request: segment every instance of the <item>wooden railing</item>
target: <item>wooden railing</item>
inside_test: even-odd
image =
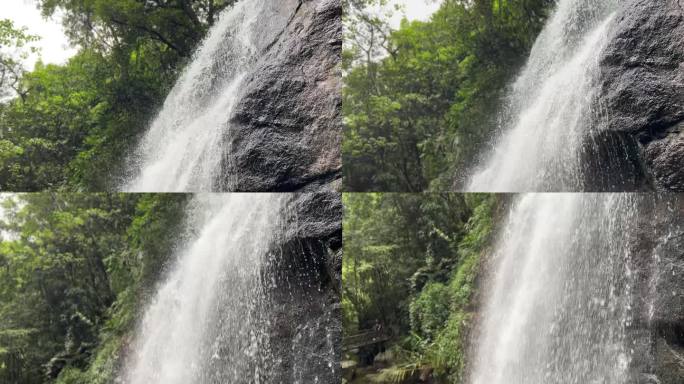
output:
[[[365,331],[354,335],[348,336],[343,337],[343,350],[347,351],[360,348],[366,346],[382,343],[391,340],[389,336],[380,331],[371,330],[369,331]]]

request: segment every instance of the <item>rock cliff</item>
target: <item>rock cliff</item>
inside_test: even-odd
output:
[[[603,151],[606,157],[613,157],[612,161],[600,161],[601,153],[595,155],[603,166],[602,174],[622,172],[624,189],[642,189],[666,191],[684,191],[684,2],[680,0],[629,0],[620,3],[616,18],[613,37],[600,58],[601,72],[600,97],[604,112],[601,117],[602,133],[598,140],[611,149]],[[615,184],[607,175],[604,182]],[[603,185],[595,189],[610,189]]]
[[[342,8],[340,0],[283,0],[273,5],[282,8],[281,14],[292,14],[285,28],[263,47],[264,51],[243,84],[238,103],[231,118],[231,130],[225,135],[229,146],[223,167],[234,171],[233,189],[239,191],[294,191],[313,190],[325,185],[339,188],[341,177],[341,84]]]
[[[635,276],[633,291],[633,321],[628,325],[629,339],[634,340],[633,349],[632,369],[636,378],[636,383],[657,384],[679,384],[684,378],[684,278],[684,209],[684,197],[677,195],[665,195],[644,195],[640,200],[639,212],[635,225],[636,230],[625,236],[632,251],[630,259]]]
[[[265,272],[264,282],[273,282],[266,289],[273,315],[269,320],[270,328],[270,343],[275,360],[272,370],[271,383],[341,383],[341,371],[340,364],[342,331],[340,305],[342,250],[342,204],[340,195],[333,192],[314,193],[296,194],[288,206],[284,230],[272,248],[273,260]]]

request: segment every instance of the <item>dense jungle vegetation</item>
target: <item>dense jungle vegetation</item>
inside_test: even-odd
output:
[[[441,7],[428,22],[403,22],[399,30],[392,30],[384,16],[377,16],[373,8],[385,4],[388,0],[345,0],[345,28],[343,110],[345,129],[343,150],[346,191],[385,191],[408,192],[449,190],[464,177],[462,171],[494,133],[496,127],[497,109],[508,85],[522,66],[555,0],[443,0]]]
[[[22,194],[18,195],[1,195],[3,211],[0,227],[2,239],[0,243],[0,383],[37,383],[86,384],[111,383],[121,356],[130,340],[139,314],[137,310],[153,293],[153,286],[169,261],[188,198],[184,195],[84,194]]]
[[[387,342],[352,348],[346,342],[343,366],[346,381],[353,383],[393,383],[414,382],[417,376],[443,382],[457,383],[462,381],[468,335],[476,307],[476,284],[484,255],[489,248],[493,227],[506,197],[495,195],[433,194],[372,194],[345,194],[343,282],[343,320],[345,341],[367,331],[378,331],[389,338]]]
[[[222,10],[236,0],[119,0],[35,0],[45,17],[61,12],[65,29],[72,44],[79,48],[79,53],[65,65],[45,65],[38,63],[34,70],[29,71],[21,66],[21,56],[31,51],[35,38],[6,20],[0,20],[0,49],[0,72],[0,190],[11,191],[62,190],[108,190],[124,170],[124,158],[151,120],[196,46]]]

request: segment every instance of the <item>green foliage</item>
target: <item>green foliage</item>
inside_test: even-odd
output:
[[[107,189],[117,171],[113,166],[121,164],[122,156],[135,141],[135,135],[142,132],[152,110],[162,97],[172,78],[153,63],[149,62],[128,70],[125,76],[120,72],[119,65],[110,58],[91,51],[82,51],[64,66],[48,65],[38,65],[34,71],[23,75],[22,84],[28,91],[22,99],[16,99],[1,107],[0,122],[0,132],[4,138],[22,151],[16,151],[13,158],[0,163],[0,187],[5,190],[28,191],[59,188],[70,185],[72,189]]]
[[[344,231],[343,294],[344,331],[347,336],[370,329],[379,323],[386,332],[390,332],[395,344],[392,350],[394,367],[383,372],[384,376],[397,375],[403,377],[425,367],[430,367],[435,377],[450,382],[461,382],[465,358],[465,351],[482,257],[487,251],[494,223],[493,214],[499,198],[494,195],[427,194],[423,195],[385,194],[344,194],[345,205]]]
[[[348,191],[390,191],[413,192],[450,189],[462,170],[492,134],[495,124],[498,104],[506,86],[521,66],[543,24],[553,0],[446,0],[428,22],[404,22],[399,30],[391,31],[387,25],[371,15],[367,8],[379,1],[350,2],[346,22],[348,33],[344,56],[343,113],[346,127],[343,148],[345,183]]]
[[[463,375],[470,322],[473,315],[472,299],[476,289],[476,281],[480,268],[481,257],[488,247],[492,230],[495,201],[494,197],[481,195],[471,195],[472,204],[477,204],[466,227],[466,233],[459,245],[458,250],[461,262],[459,266],[452,275],[448,286],[449,294],[449,316],[442,326],[433,342],[426,346],[426,361],[435,371],[436,375],[449,378],[449,382],[463,382]]]
[[[81,371],[77,369],[72,367],[68,367],[62,371],[56,383],[61,384],[88,384],[89,382],[86,374]]]
[[[431,340],[442,327],[449,316],[450,310],[450,293],[445,285],[440,283],[432,282],[425,286],[415,299],[411,302],[410,306],[411,328],[425,339]]]
[[[433,367],[435,376],[446,378],[449,382],[458,383],[464,382],[463,372],[465,363],[466,351],[465,346],[471,315],[462,311],[454,311],[450,315],[446,323],[437,336],[435,341],[426,348],[426,363]]]
[[[125,172],[124,155],[130,152],[173,84],[179,72],[220,12],[235,0],[174,0],[146,1],[130,0],[120,1],[98,0],[41,0],[39,4],[45,16],[62,11],[68,36],[80,49],[78,54],[63,66],[38,64],[32,72],[17,71],[8,84],[22,97],[2,101],[0,96],[0,190],[24,191],[55,190],[111,190]],[[14,45],[26,44],[31,38],[0,21],[0,46],[4,44],[3,36],[10,36]],[[0,56],[0,77],[7,66],[3,64],[4,56]]]
[[[183,57],[188,57],[209,26],[213,24],[221,10],[227,6],[233,4],[236,0],[161,0],[155,1],[121,0],[116,1],[106,0],[39,0],[44,15],[53,15],[58,8],[65,12],[64,22],[69,38],[78,45],[105,51],[118,48],[120,44],[132,45],[142,41],[151,41],[160,46],[171,50]]]
[[[55,382],[57,384],[109,384],[114,382],[121,359],[121,353],[124,337],[110,337],[102,342],[91,361],[89,367],[85,371],[70,366],[61,371]]]
[[[408,312],[410,300],[409,293],[421,289],[428,279],[440,279],[445,282],[449,272],[456,261],[453,247],[457,244],[468,216],[469,209],[463,196],[454,194],[417,195],[373,194],[345,194],[343,198],[345,206],[345,219],[343,223],[344,245],[343,276],[343,311],[345,318],[345,328],[349,331],[371,329],[378,321],[388,329],[403,333],[410,328]],[[416,277],[417,270],[421,276]]]
[[[23,194],[3,197],[4,219],[0,224],[4,239],[0,245],[0,382],[25,383],[111,383],[119,363],[120,350],[127,339],[139,314],[138,309],[147,296],[146,288],[152,285],[170,254],[174,243],[171,239],[178,233],[187,195],[80,194]]]

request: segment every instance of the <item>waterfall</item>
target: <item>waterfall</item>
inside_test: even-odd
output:
[[[634,301],[638,274],[634,269],[634,250],[630,246],[630,238],[638,237],[638,226],[639,204],[645,196],[625,194],[530,194],[520,196],[511,209],[497,245],[482,315],[471,379],[473,384],[529,383],[533,384],[628,383],[631,376],[630,370],[635,344],[629,330],[638,315]]]
[[[295,8],[292,1],[242,0],[231,8],[225,10],[195,54],[192,62],[188,65],[167,97],[161,110],[142,140],[130,161],[131,170],[123,186],[124,190],[134,192],[207,191],[230,189],[230,177],[223,163],[225,151],[225,138],[230,132],[230,115],[239,100],[239,91],[242,83],[266,47],[276,39],[292,15],[283,9]]]
[[[278,195],[225,194],[221,195],[198,195],[191,205],[187,232],[188,244],[178,251],[178,260],[146,310],[135,341],[131,347],[132,355],[123,375],[127,384],[250,383],[267,382],[274,359],[268,337],[268,324],[273,320],[265,289],[272,282],[264,280],[263,270],[269,259],[268,253],[282,220],[285,198]]]
[[[504,112],[501,118],[500,135],[493,148],[476,168],[466,188],[471,191],[490,192],[565,191],[583,191],[583,154],[590,130],[595,129],[592,122],[600,118],[602,112],[596,96],[596,86],[599,69],[598,56],[609,40],[610,30],[617,6],[617,0],[560,0],[554,13],[536,41],[526,66],[514,84],[505,104]]]

